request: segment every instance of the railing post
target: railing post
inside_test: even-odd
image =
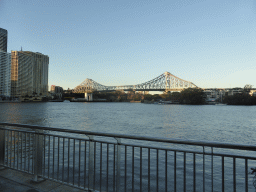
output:
[[[121,138],[115,138],[117,141],[117,146],[116,161],[116,190],[117,192],[121,191],[120,186],[120,170],[121,166],[120,168],[121,156]]]
[[[34,176],[32,180],[32,182],[36,182],[36,183],[44,181],[45,180],[40,177],[38,176],[42,176],[42,168],[43,162],[42,164],[43,156],[43,136],[38,133],[43,133],[43,130],[37,130],[39,129],[35,130],[33,146],[34,147],[33,151],[34,161]],[[48,158],[50,158],[49,156]]]
[[[3,165],[4,165],[5,155],[5,130],[0,129],[0,166]]]
[[[96,186],[93,186],[94,182],[94,160],[95,162],[94,155],[94,140],[93,142],[94,136],[90,135],[91,136],[88,136],[90,141],[89,144],[89,171],[88,178],[89,176],[88,191],[90,186],[90,188],[93,188]]]

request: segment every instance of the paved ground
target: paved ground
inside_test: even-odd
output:
[[[67,192],[71,191],[78,192],[85,192],[85,190],[83,190],[72,187],[65,185],[52,181],[46,180],[40,183],[34,183],[30,181],[33,177],[32,175],[9,169],[3,169],[1,170],[0,171],[0,192],[63,192],[63,191]]]

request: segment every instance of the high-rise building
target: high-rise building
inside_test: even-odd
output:
[[[36,53],[28,51],[12,51],[12,57],[11,66],[12,64],[11,72],[11,76],[12,86],[11,84],[12,95],[17,97],[22,96],[30,96],[34,95],[41,96],[47,96],[48,92],[48,73],[49,57],[40,53],[36,52]]]
[[[11,54],[0,50],[0,97],[10,96],[11,94]]]
[[[11,54],[9,53],[7,53],[7,30],[0,28],[0,97],[6,96],[10,96],[11,92],[11,78],[10,80],[11,74]]]
[[[8,52],[7,51],[7,30],[0,28],[0,51]]]
[[[25,53],[21,51],[12,51],[11,54],[11,94],[13,97],[26,96],[26,95],[31,96],[33,92],[33,87],[32,76],[33,78],[32,67],[33,67],[32,58],[30,55]]]

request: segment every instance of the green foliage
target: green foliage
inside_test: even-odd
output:
[[[224,99],[224,103],[227,103],[229,105],[256,105],[256,97],[250,96],[248,93],[244,92],[240,94],[236,94],[231,96],[225,96]]]
[[[188,88],[181,91],[181,103],[188,104],[194,104],[192,105],[199,104],[204,104],[205,102],[205,94],[203,90],[199,88]]]

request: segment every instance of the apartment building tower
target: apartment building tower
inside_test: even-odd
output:
[[[48,73],[49,57],[40,53],[36,52],[36,53],[28,51],[11,51],[12,58],[11,65],[11,90],[12,96],[18,97],[27,96],[47,96],[48,92]]]
[[[0,28],[0,51],[7,52],[7,32],[8,34],[7,30]]]
[[[11,92],[11,79],[10,81],[11,73],[11,54],[9,53],[7,53],[7,30],[0,28],[0,97],[6,97],[10,96]]]
[[[0,97],[7,97],[11,96],[11,54],[0,50]]]

